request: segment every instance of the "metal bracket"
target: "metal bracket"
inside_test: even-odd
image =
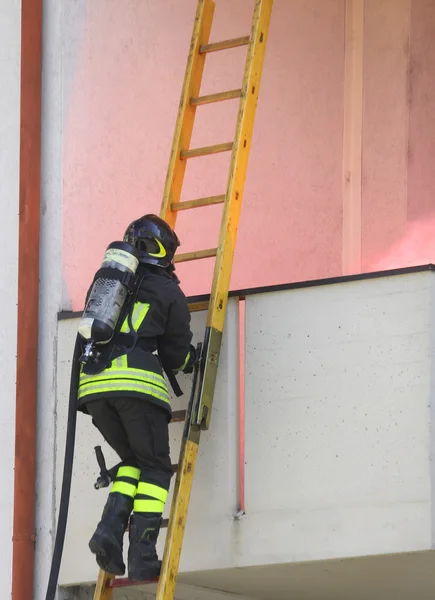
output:
[[[233,515],[234,520],[241,521],[239,520],[243,520],[247,518],[245,511],[241,510],[237,510]]]
[[[200,389],[198,384],[200,377],[200,373],[202,369],[203,359],[202,349],[204,344],[198,343],[196,348],[197,356],[201,357],[199,361],[195,364],[194,368],[191,393],[186,413],[185,422],[185,426],[183,434],[183,439],[192,441],[198,444],[200,437],[200,429],[195,422],[195,416],[197,413],[197,408],[199,400],[199,391]]]
[[[109,486],[111,482],[115,479],[117,472],[119,468],[123,463],[122,462],[107,470],[107,468],[104,455],[100,445],[94,448],[96,455],[97,461],[100,468],[100,475],[95,482],[94,487],[97,490]]]
[[[222,332],[208,326],[205,334],[203,359],[201,367],[201,376],[199,397],[198,406],[195,417],[195,423],[202,430],[207,430],[209,427],[210,419],[217,374],[222,337]]]

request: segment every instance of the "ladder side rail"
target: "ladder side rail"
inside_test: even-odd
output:
[[[187,163],[181,156],[182,151],[189,150],[197,106],[192,104],[190,99],[199,97],[206,55],[200,53],[200,47],[208,43],[212,24],[215,6],[214,0],[198,0],[190,47],[181,95],[167,174],[160,213],[160,217],[166,221],[174,229],[178,212],[171,209],[171,204],[179,202]]]
[[[101,569],[100,568],[97,580],[94,595],[94,600],[112,600],[113,592],[113,588],[110,587],[110,583],[115,579],[115,577]]]
[[[196,412],[196,404],[199,400],[200,378],[203,372],[203,364],[198,364],[195,368],[193,377],[191,394],[187,411],[180,454],[179,463],[174,490],[167,534],[160,577],[155,600],[169,600],[174,598],[177,577],[192,486],[200,438],[200,429],[193,424],[193,417]],[[198,345],[197,350],[201,354],[202,345]]]
[[[208,342],[205,347],[206,359],[205,371],[196,421],[204,430],[209,428],[210,419],[222,337],[238,228],[250,151],[262,72],[272,8],[273,0],[257,0],[255,5],[250,42],[247,55],[234,143],[230,164],[226,195],[220,231],[219,242],[214,272],[207,322],[206,338]]]

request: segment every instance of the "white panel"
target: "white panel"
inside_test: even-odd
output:
[[[239,530],[243,565],[318,559],[425,549],[431,545],[429,454],[430,332],[431,326],[431,273],[425,273],[310,288],[248,297],[246,305],[247,331],[246,367],[247,519]]]
[[[14,489],[14,459],[16,380],[17,302],[18,238],[19,186],[20,103],[20,77],[21,3],[17,0],[1,0],[0,5],[0,199],[1,206],[0,239],[2,244],[1,261],[0,295],[1,299],[0,326],[1,402],[0,423],[2,490],[0,497],[0,538],[2,542],[0,553],[2,592],[3,597],[10,597],[11,591],[12,536]]]
[[[212,568],[218,565],[226,566],[232,547],[232,515],[236,508],[237,422],[237,334],[237,300],[231,300],[228,305],[226,334],[224,338],[211,429],[202,436],[191,502],[181,566],[182,570],[194,570],[198,568]],[[101,514],[109,490],[94,491],[93,485],[99,472],[93,449],[97,444],[102,446],[109,467],[120,461],[91,423],[91,418],[79,413],[69,520],[60,580],[62,585],[96,580],[97,567],[87,545]],[[58,423],[57,431],[56,490],[57,502],[60,494],[66,427],[66,419],[72,351],[79,320],[67,320],[59,322],[58,383],[57,408]],[[183,424],[170,424],[172,462],[177,463]],[[194,313],[191,318],[195,344],[203,339],[205,324],[205,313]],[[186,407],[189,395],[191,376],[179,376],[180,384],[185,393],[180,399],[173,399],[173,409]],[[198,555],[198,538],[205,541],[204,551]],[[161,553],[165,536],[163,530],[159,543]],[[170,496],[163,516],[169,516]]]
[[[432,272],[412,274],[248,296],[246,305],[246,519],[233,521],[237,498],[238,317],[236,300],[230,301],[211,429],[202,438],[181,566],[181,581],[187,583],[214,586],[219,569],[426,550],[431,548],[431,443],[429,416],[431,399],[435,280]],[[103,507],[107,491],[93,491],[97,468],[92,448],[102,440],[88,418],[80,414],[69,525],[61,578],[62,585],[95,580],[96,567],[86,545]],[[57,494],[60,488],[70,356],[77,324],[77,320],[59,323],[58,431]],[[171,425],[173,456],[177,455],[182,424]],[[204,314],[195,314],[193,324],[196,339],[202,339]],[[202,579],[197,572],[207,570]]]
[[[339,560],[313,561],[228,569],[224,573],[220,571],[205,572],[182,575],[182,581],[194,581],[197,586],[214,587],[236,594],[242,594],[256,600],[433,600],[435,585],[435,551],[352,558]]]

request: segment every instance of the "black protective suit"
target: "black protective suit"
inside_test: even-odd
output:
[[[121,316],[120,327],[107,351],[111,361],[103,371],[93,374],[84,367],[80,376],[79,393],[79,409],[91,415],[95,425],[123,462],[117,473],[102,519],[90,543],[90,548],[97,556],[97,562],[105,570],[114,574],[123,574],[125,567],[122,560],[122,536],[132,509],[134,513],[130,521],[130,539],[137,542],[146,530],[150,536],[149,550],[153,556],[145,554],[147,545],[130,542],[129,565],[129,578],[142,579],[150,576],[150,566],[158,570],[155,545],[172,475],[169,447],[168,425],[171,417],[170,399],[163,373],[189,369],[195,358],[191,344],[190,315],[185,297],[176,280],[162,268],[140,264],[137,274],[143,278],[133,306]],[[134,342],[134,350],[128,352]]]

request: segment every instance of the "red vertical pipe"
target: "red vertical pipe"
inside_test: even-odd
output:
[[[18,283],[16,413],[14,492],[13,550],[12,565],[12,600],[31,600],[33,593],[34,550],[35,540],[35,494],[36,438],[37,375],[38,321],[39,267],[41,127],[42,61],[42,0],[21,0],[21,66],[20,117],[20,169],[19,214]]]
[[[239,475],[238,479],[239,483],[239,488],[238,492],[239,500],[239,513],[245,513],[245,299],[239,299]]]

